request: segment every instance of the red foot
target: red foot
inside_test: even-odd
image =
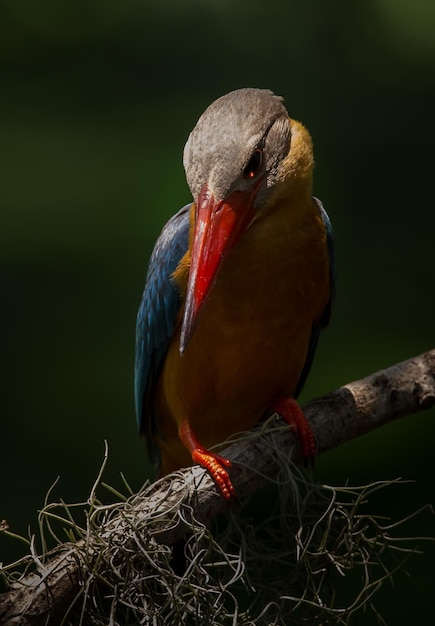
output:
[[[197,448],[192,451],[192,460],[203,467],[208,471],[218,487],[223,498],[229,500],[236,495],[235,491],[228,473],[224,466],[229,467],[232,465],[230,460],[208,451],[203,448]]]
[[[307,459],[311,459],[315,456],[317,448],[313,433],[304,413],[296,401],[291,398],[284,398],[284,399],[274,404],[273,408],[287,423],[296,433],[299,439],[303,455]]]
[[[186,420],[179,425],[179,435],[182,442],[191,453],[192,461],[199,464],[207,470],[217,485],[223,498],[229,500],[235,496],[235,491],[228,473],[225,468],[231,467],[231,461],[215,453],[212,453],[202,446],[195,435],[189,422]]]

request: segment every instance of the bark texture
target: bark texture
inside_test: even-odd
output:
[[[429,409],[435,405],[435,349],[421,355],[346,385],[305,405],[304,411],[310,423],[318,445],[318,453],[324,452],[398,418]],[[101,536],[110,540],[113,547],[113,562],[116,563],[117,545],[130,543],[133,551],[137,535],[132,534],[128,516],[135,515],[135,530],[142,520],[147,527],[148,541],[172,545],[188,532],[191,516],[203,524],[220,513],[228,505],[217,493],[212,480],[203,468],[195,466],[180,471],[157,482],[122,506],[119,514],[111,515],[101,527]],[[66,544],[58,549],[57,554],[45,563],[37,565],[37,571],[12,584],[9,590],[0,596],[0,624],[30,626],[58,623],[82,588],[85,576],[90,566],[98,567],[98,546],[83,541],[76,544]],[[301,461],[301,454],[290,429],[275,427],[277,420],[254,436],[243,438],[222,453],[233,461],[231,476],[240,502],[258,489],[270,477],[275,477],[280,468],[279,457],[285,455],[297,463]]]

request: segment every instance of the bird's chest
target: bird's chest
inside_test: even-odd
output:
[[[220,338],[215,343],[215,349],[231,354],[233,360],[246,367],[247,354],[258,359],[268,352],[278,360],[283,360],[287,363],[291,362],[291,348],[301,334],[310,333],[313,321],[320,316],[326,302],[328,287],[328,262],[323,230],[315,220],[313,224],[302,223],[299,229],[283,228],[269,234],[260,229],[234,250],[223,267],[204,313],[203,333]]]
[[[188,396],[192,387],[196,390],[192,397],[196,406],[192,413],[204,413],[206,404],[217,416],[228,410],[246,416],[247,423],[239,424],[240,428],[248,428],[260,418],[259,412],[266,409],[279,394],[292,394],[297,383],[305,361],[313,322],[320,317],[329,296],[329,268],[323,224],[315,215],[304,216],[299,219],[282,221],[269,228],[267,224],[253,223],[246,235],[233,250],[222,265],[217,279],[199,320],[188,349],[184,355],[185,392]]]

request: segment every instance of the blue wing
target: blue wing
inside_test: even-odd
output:
[[[316,198],[312,198],[318,208],[325,227],[327,247],[329,256],[329,266],[330,296],[328,302],[319,320],[313,325],[306,360],[293,397],[297,398],[305,383],[311,368],[317,346],[318,341],[321,330],[327,326],[330,320],[333,305],[335,297],[336,271],[335,254],[335,247],[332,226],[327,213],[324,208],[322,202]]]
[[[158,465],[158,452],[152,445],[152,436],[155,426],[151,405],[151,396],[171,338],[173,334],[175,322],[181,302],[180,294],[171,277],[188,248],[189,226],[189,212],[191,205],[189,204],[176,213],[167,223],[157,241],[150,259],[143,296],[138,311],[136,327],[135,390],[135,402],[138,430],[146,435],[151,459]]]

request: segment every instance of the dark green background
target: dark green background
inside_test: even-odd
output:
[[[313,134],[316,155],[315,192],[324,202],[334,225],[337,240],[338,292],[333,324],[323,338],[303,399],[307,399],[433,347],[435,214],[432,192],[434,174],[435,48],[435,4],[430,0],[306,1],[175,0],[3,1],[0,11],[0,259],[1,327],[0,357],[1,467],[0,518],[7,518],[12,531],[25,533],[53,480],[62,476],[54,495],[70,502],[85,499],[99,467],[107,438],[111,454],[105,481],[120,486],[120,470],[137,489],[149,474],[144,445],[136,434],[132,390],[135,317],[152,245],[166,219],[190,199],[181,163],[183,143],[201,112],[216,97],[241,86],[267,87],[284,96],[291,116],[304,122]],[[390,425],[317,460],[316,476],[321,482],[354,483],[401,476],[418,482],[372,504],[396,519],[433,500],[433,411]],[[409,561],[410,578],[400,573],[395,589],[387,585],[376,603],[390,625],[410,624],[432,613],[434,547],[427,544],[424,554]],[[410,533],[433,534],[433,518],[427,515],[408,527]],[[20,554],[20,546],[1,537],[0,562]],[[354,624],[373,624],[373,618],[361,616]]]

